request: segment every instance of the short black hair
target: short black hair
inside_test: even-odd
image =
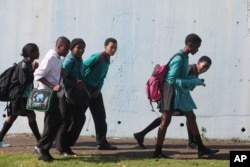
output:
[[[27,43],[22,49],[22,51],[21,56],[26,57],[28,57],[31,53],[35,52],[39,52],[39,49],[37,45],[33,43]]]
[[[204,62],[204,61],[209,63],[211,66],[212,62],[212,61],[208,56],[204,55],[205,56],[201,56],[198,61],[199,62]]]
[[[196,34],[192,33],[188,35],[187,35],[185,40],[185,44],[192,43],[197,44],[202,42],[201,38]]]
[[[56,46],[59,46],[63,44],[69,44],[70,46],[70,41],[67,37],[63,36],[61,36],[57,38],[56,42]]]
[[[107,38],[105,41],[104,46],[106,46],[111,42],[117,44],[117,40],[113,38]]]

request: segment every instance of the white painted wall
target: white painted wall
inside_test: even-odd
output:
[[[198,125],[207,129],[205,136],[211,139],[230,139],[234,138],[249,139],[250,133],[249,113],[250,87],[249,54],[250,50],[250,9],[249,0],[126,0],[69,0],[36,0],[0,0],[0,72],[16,61],[21,60],[21,49],[27,42],[34,42],[39,45],[41,55],[39,61],[43,58],[48,49],[53,48],[57,37],[63,35],[71,39],[78,37],[82,38],[88,43],[83,59],[94,53],[102,51],[104,40],[109,37],[115,37],[118,41],[118,52],[112,59],[110,69],[103,88],[103,93],[107,112],[108,136],[123,137],[132,137],[133,133],[141,130],[158,116],[150,110],[150,106],[146,98],[144,87],[146,81],[150,75],[155,63],[166,63],[171,56],[178,50],[183,48],[186,35],[190,33],[197,33],[203,40],[200,50],[195,56],[191,56],[190,63],[195,63],[200,56],[207,55],[211,57],[213,61],[211,69],[204,76],[207,85],[205,88],[199,87],[192,93],[198,107],[196,111]],[[167,138],[187,138],[186,127],[181,127],[179,123],[185,123],[185,117],[174,117],[167,133]],[[31,133],[26,117],[20,117],[8,133]],[[87,111],[87,120],[83,129],[81,135],[95,135],[91,114]],[[42,133],[43,123],[43,113],[37,113],[39,127]],[[156,137],[156,130],[148,134],[148,137]],[[0,110],[4,109],[5,103],[0,102]],[[5,118],[0,117],[0,127]],[[246,133],[241,132],[242,127],[246,128]]]

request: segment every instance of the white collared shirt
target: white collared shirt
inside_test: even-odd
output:
[[[54,85],[58,85],[61,77],[61,73],[62,63],[60,57],[56,51],[52,49],[46,53],[46,54],[44,58],[41,62],[38,68],[35,70],[34,75],[34,80],[37,81],[42,78],[44,78],[49,82]],[[47,86],[40,82],[39,81],[38,88],[39,89],[49,88]]]

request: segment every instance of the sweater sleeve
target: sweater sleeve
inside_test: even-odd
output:
[[[83,64],[85,69],[90,68],[95,64],[97,63],[100,57],[100,55],[98,54],[94,54],[88,57],[88,58],[83,61]]]
[[[173,58],[169,64],[169,69],[167,74],[166,79],[169,84],[174,85],[176,84],[176,80],[180,75],[181,67],[182,69],[183,60],[181,56],[177,56]]]
[[[198,78],[192,75],[193,76],[183,76],[183,78],[179,77],[181,76],[181,69],[183,66],[184,61],[182,57],[180,56],[176,56],[170,63],[170,68],[168,72],[167,79],[168,83],[173,85],[179,88],[181,91],[186,92],[190,91],[190,90],[194,89],[195,86],[201,86],[199,85],[205,86],[205,84]]]
[[[176,79],[176,86],[178,86],[183,92],[187,92],[194,89],[196,85],[197,86],[205,86],[204,82],[202,82],[202,80],[194,76],[190,76],[185,79]]]

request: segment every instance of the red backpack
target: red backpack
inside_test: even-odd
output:
[[[153,72],[151,76],[148,80],[145,86],[147,97],[149,99],[152,109],[152,111],[155,111],[153,107],[152,102],[158,102],[160,101],[162,97],[163,91],[164,80],[167,72],[169,68],[169,66],[168,68],[170,62],[174,57],[178,55],[182,56],[182,55],[177,53],[171,58],[167,64],[161,65],[157,64],[154,68]]]

